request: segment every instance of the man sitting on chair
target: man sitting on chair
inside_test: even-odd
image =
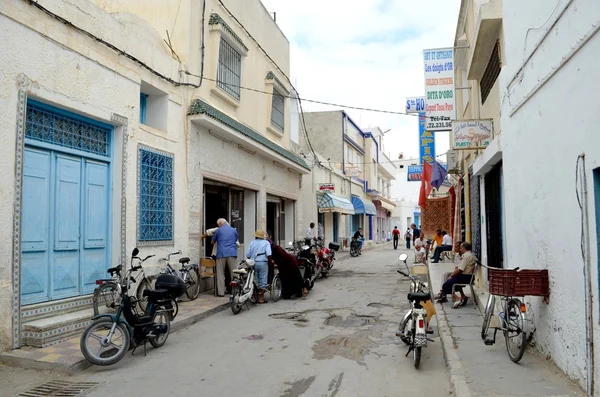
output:
[[[442,252],[447,251],[451,251],[452,249],[452,238],[446,231],[442,231],[441,233],[443,237],[442,238],[442,243],[436,247],[434,252],[433,259],[432,263],[436,263],[439,262]]]
[[[414,241],[415,257],[415,263],[425,263],[426,261],[426,253],[425,246],[426,242],[424,239],[425,236],[424,233],[420,233],[419,237]]]
[[[477,259],[471,251],[472,245],[467,242],[463,242],[460,246],[460,253],[462,258],[459,265],[450,275],[446,281],[442,286],[442,290],[436,297],[438,303],[448,302],[446,296],[452,293],[452,287],[456,284],[468,284],[472,281],[473,274]],[[453,308],[463,306],[467,303],[468,297],[463,294],[461,285],[456,288],[460,295],[460,297],[453,295],[453,299],[454,303]]]

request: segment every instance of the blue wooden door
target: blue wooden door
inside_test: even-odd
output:
[[[51,245],[49,241],[50,227],[51,184],[50,180],[52,160],[50,152],[25,148],[24,155],[22,197],[22,216],[21,241],[22,255],[21,278],[22,282],[21,291],[23,304],[47,300],[49,296],[50,281],[50,270],[49,266]]]
[[[109,205],[109,179],[108,164],[74,156],[30,148],[26,148],[24,159],[23,205],[22,214],[22,303],[27,304],[75,296],[93,292],[96,279],[103,278],[108,267]]]

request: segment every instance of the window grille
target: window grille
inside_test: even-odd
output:
[[[173,157],[147,148],[139,148],[139,241],[162,241],[173,240]]]
[[[109,157],[110,155],[110,146],[111,128],[86,121],[82,117],[73,116],[53,111],[44,106],[29,102],[27,105],[26,126],[25,137],[31,139],[41,142],[53,144],[94,154]]]
[[[273,91],[272,99],[271,120],[271,124],[283,132],[284,130],[284,119],[285,103],[285,99],[282,94],[280,94],[278,90],[274,88]]]
[[[218,70],[217,75],[217,86],[233,97],[238,100],[240,99],[241,71],[241,55],[225,40],[221,38],[220,42]]]
[[[480,84],[481,96],[482,104],[484,104],[491,90],[500,74],[501,70],[500,49],[500,43],[498,40],[493,50],[489,61],[485,71],[481,79]]]

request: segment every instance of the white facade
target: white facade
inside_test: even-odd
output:
[[[600,139],[597,133],[600,108],[596,99],[599,86],[596,77],[600,67],[599,2],[578,0],[550,4],[543,0],[528,1],[503,0],[503,28],[506,45],[500,84],[502,100],[502,126],[506,237],[506,267],[515,267],[549,269],[551,298],[547,304],[540,298],[527,299],[535,316],[536,346],[570,376],[585,387],[600,375],[600,365],[593,360],[600,355],[599,296],[598,284],[600,205]],[[587,349],[587,337],[594,341],[595,350],[591,356]],[[580,169],[577,180],[575,175],[579,155],[585,156]],[[586,313],[586,301],[593,299],[592,310]],[[582,201],[583,209],[579,207],[577,194]],[[600,394],[596,383],[595,396]]]
[[[0,309],[0,351],[11,347],[49,345],[64,336],[76,334],[88,321],[95,280],[107,277],[106,269],[128,260],[132,248],[139,245],[142,255],[157,255],[143,264],[150,277],[165,266],[158,258],[179,249],[195,263],[206,254],[199,236],[213,224],[207,220],[209,215],[226,218],[239,230],[241,242],[248,241],[254,229],[271,227],[280,241],[291,239],[303,228],[302,180],[310,171],[306,162],[290,151],[290,114],[294,112],[286,98],[276,105],[272,95],[239,92],[237,99],[215,82],[224,41],[240,55],[243,84],[288,95],[291,88],[285,77],[289,72],[289,43],[259,0],[227,2],[229,8],[275,60],[275,66],[216,1],[207,1],[204,22],[205,54],[200,53],[202,6],[194,2],[165,1],[162,8],[148,7],[144,1],[102,1],[73,3],[60,0],[43,5],[4,1],[0,6],[0,31],[5,40],[0,41],[0,97],[4,106],[0,118],[0,133],[7,144],[0,148],[0,162],[5,170],[0,197],[5,204],[0,220],[6,232],[0,236],[0,253],[11,259],[0,266]],[[173,50],[163,41],[164,26],[173,27],[176,7],[195,18],[180,18],[172,36]],[[219,211],[207,211],[207,197],[214,189],[227,194]],[[97,36],[122,52],[88,36]],[[66,25],[55,18],[64,18],[76,27]],[[43,327],[35,321],[45,316]],[[69,312],[67,324],[60,321]],[[200,86],[201,70],[205,77]]]

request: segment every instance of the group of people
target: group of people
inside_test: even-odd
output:
[[[273,277],[275,265],[277,267],[282,285],[282,298],[289,298],[296,296],[308,296],[308,291],[304,286],[304,282],[295,257],[273,242],[263,230],[259,229],[252,234],[255,238],[248,246],[245,257],[254,261],[255,276],[259,289],[258,304],[266,303],[264,296]],[[226,279],[226,271],[230,279],[237,266],[238,250],[240,246],[237,230],[229,225],[225,219],[221,218],[217,220],[217,227],[207,230],[201,237],[205,239],[210,236],[213,247],[212,255],[216,262],[216,295],[222,297],[229,293],[229,284]]]

